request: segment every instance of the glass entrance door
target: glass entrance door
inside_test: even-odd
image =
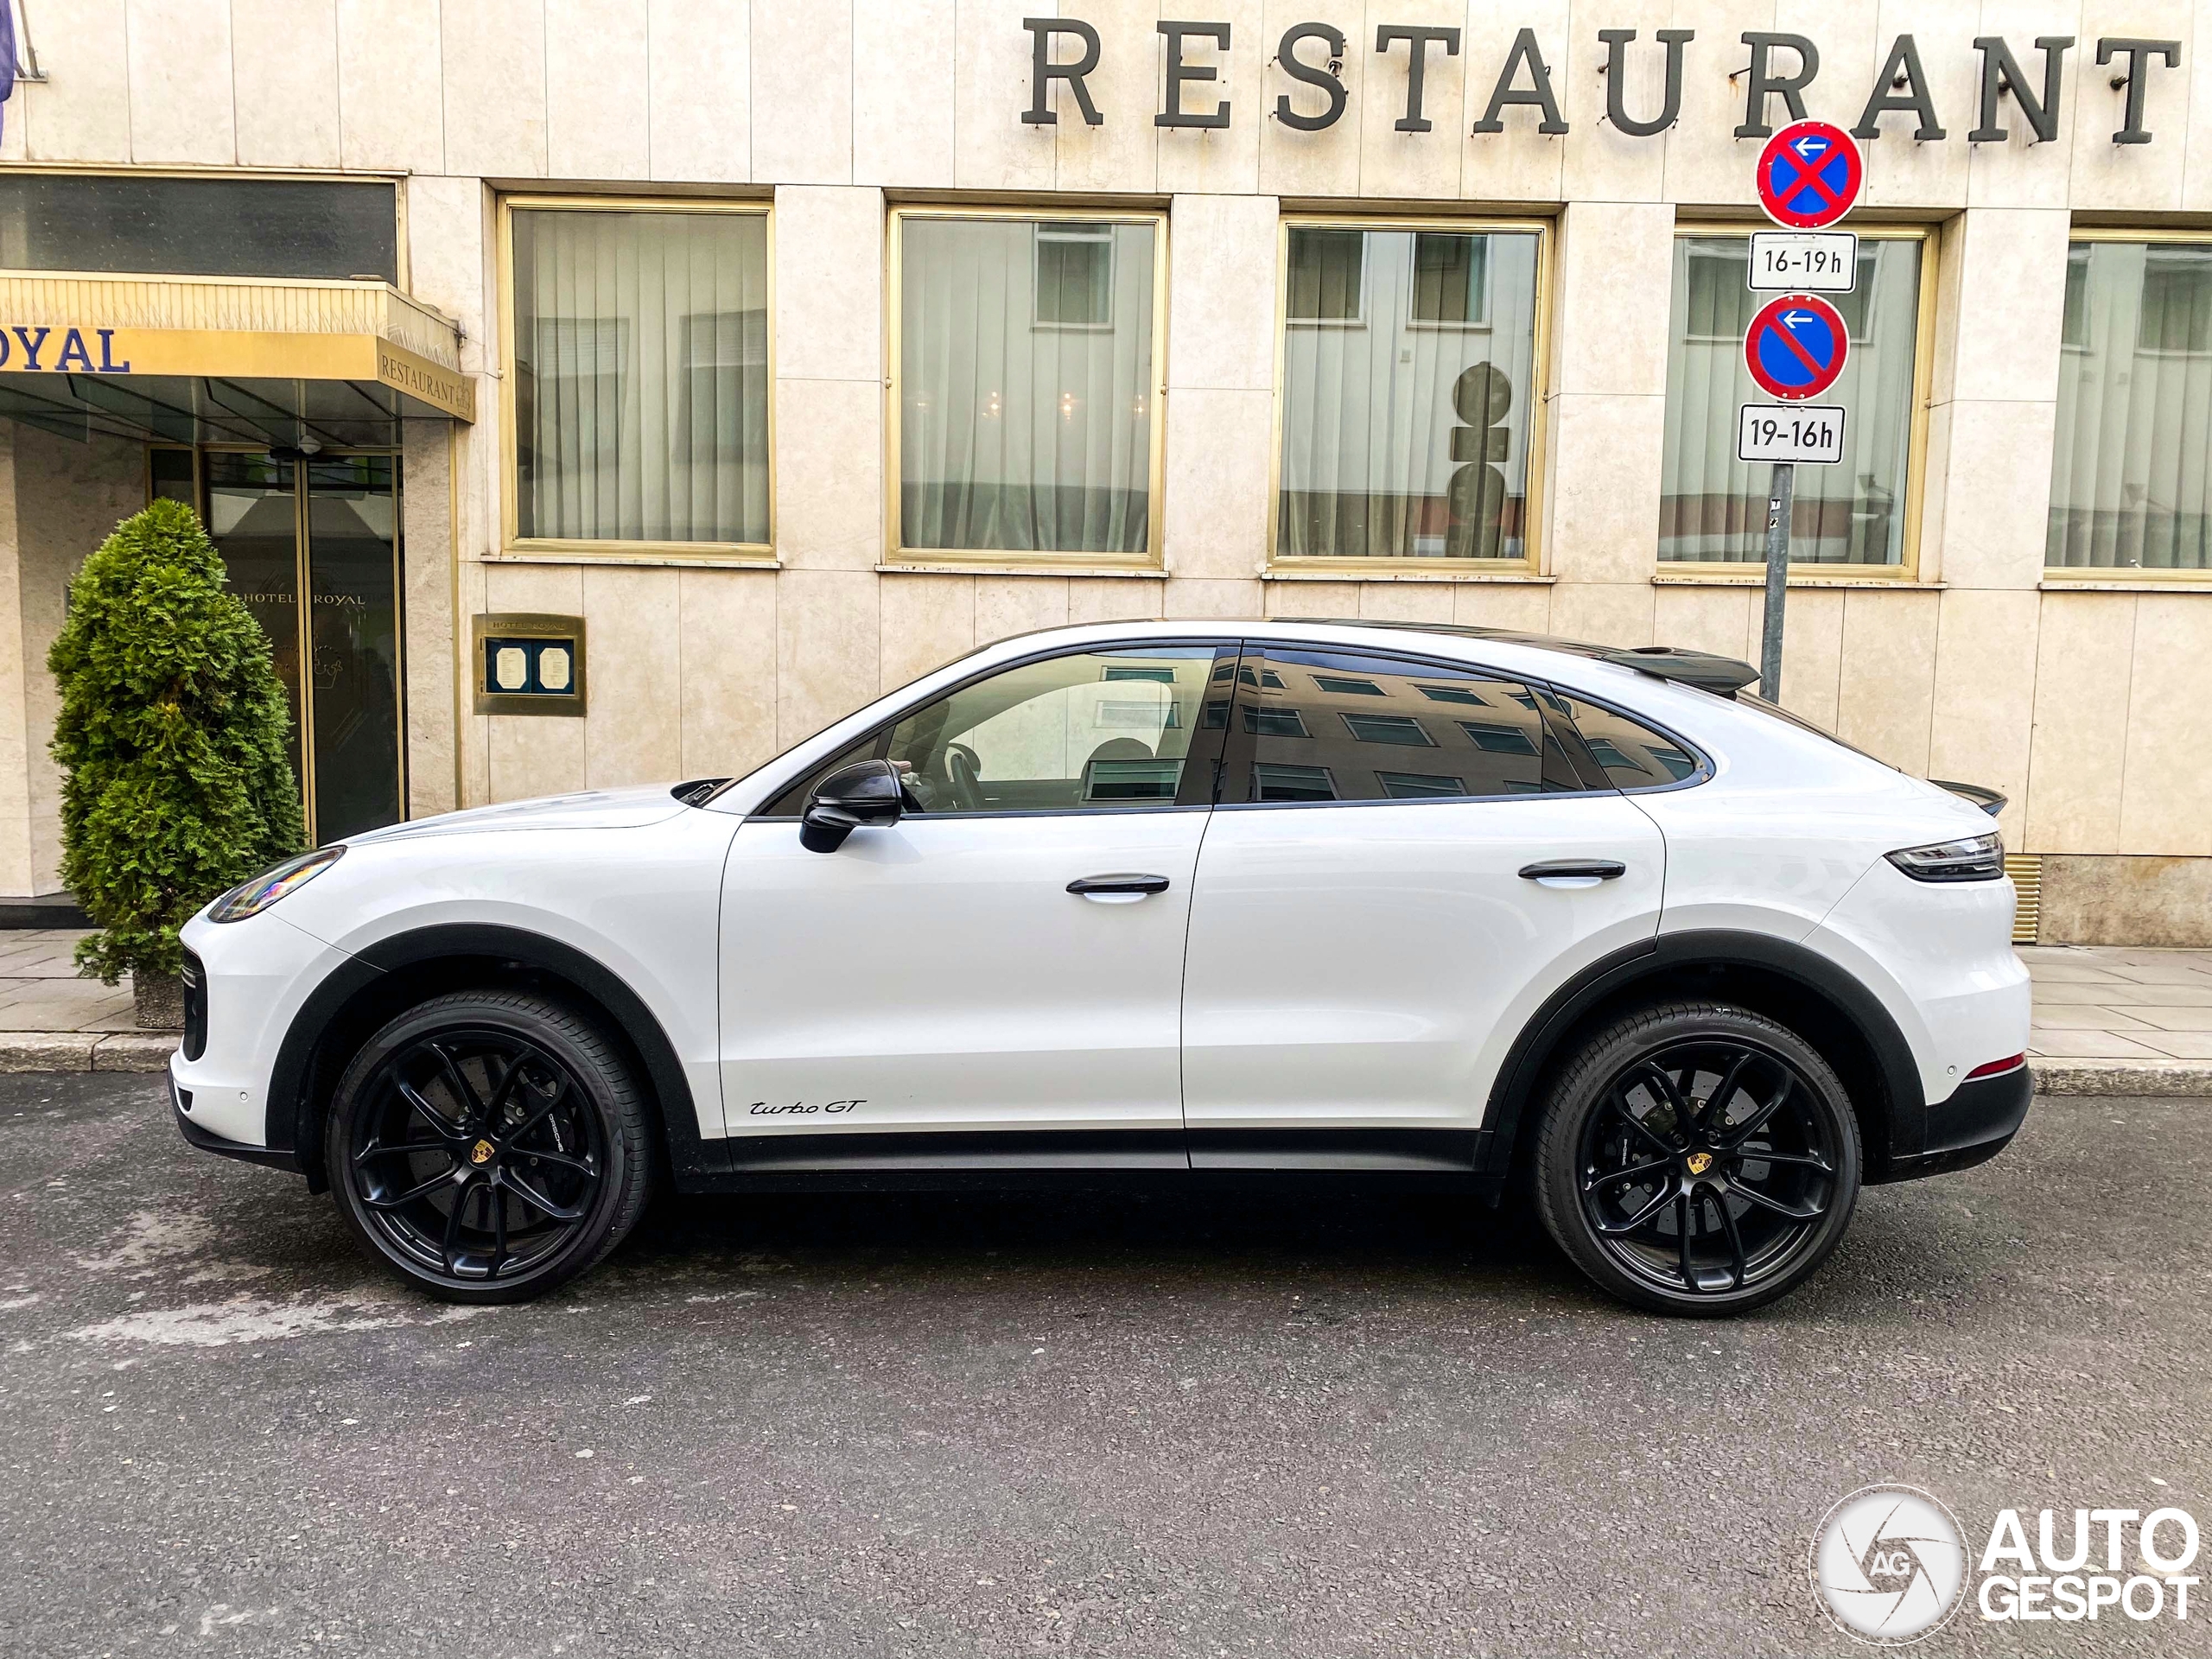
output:
[[[400,819],[404,798],[396,457],[387,453],[321,453],[303,461],[278,460],[256,451],[156,450],[152,457],[154,493],[195,501],[237,593],[269,634],[293,715],[289,758],[301,784],[310,842],[321,844]]]

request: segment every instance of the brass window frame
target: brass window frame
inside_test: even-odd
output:
[[[1922,533],[1927,487],[1928,438],[1933,391],[1942,228],[1938,223],[1867,223],[1849,227],[1860,241],[1915,241],[1921,246],[1914,342],[1915,359],[1908,421],[1904,525],[1897,565],[1790,561],[1786,575],[1792,583],[1832,582],[1861,585],[1925,586],[1921,572]],[[1765,561],[1662,560],[1655,543],[1653,553],[1654,578],[1663,584],[1758,586],[1764,581]],[[1674,238],[1749,236],[1777,228],[1765,223],[1734,220],[1677,221]]]
[[[885,378],[883,520],[885,565],[929,570],[1078,574],[1167,574],[1164,543],[1165,445],[1168,402],[1166,378],[1169,214],[1166,210],[1039,207],[1032,202],[1017,205],[893,206],[887,212],[884,296]],[[911,219],[959,219],[1008,222],[1150,225],[1154,231],[1151,389],[1153,409],[1148,442],[1147,548],[1141,558],[1112,550],[1054,550],[915,548],[903,544],[900,400],[903,388],[903,227]]]
[[[486,557],[489,562],[659,566],[775,566],[778,541],[778,457],[775,218],[772,202],[756,198],[658,197],[648,195],[534,194],[502,194],[498,202],[496,283],[501,341],[499,394],[501,511],[499,546]],[[515,405],[516,369],[512,214],[514,210],[719,214],[760,217],[764,222],[767,401],[765,428],[768,537],[761,543],[531,537],[518,536],[518,461]]]
[[[2117,589],[2148,591],[2206,591],[2212,588],[2212,568],[2189,569],[2132,569],[2116,567],[2059,566],[2040,564],[2040,584],[2045,591],[2112,591]],[[2139,243],[2149,245],[2198,245],[2212,248],[2212,229],[2153,228],[2132,225],[2076,225],[2069,227],[2068,249],[2082,243]],[[2062,341],[2062,370],[2067,348]]]
[[[1477,582],[1542,575],[1546,569],[1548,483],[1552,315],[1555,298],[1557,226],[1554,218],[1489,214],[1451,216],[1296,212],[1279,215],[1274,308],[1274,365],[1265,553],[1259,574],[1356,579],[1363,576]],[[1287,315],[1289,245],[1292,230],[1309,228],[1450,234],[1534,233],[1537,238],[1535,290],[1532,310],[1532,365],[1528,399],[1527,479],[1524,492],[1525,552],[1521,557],[1494,559],[1283,556],[1280,552],[1282,459],[1285,421],[1285,376],[1291,318]],[[1442,326],[1443,332],[1497,331],[1495,322]],[[1361,327],[1367,325],[1367,274],[1363,261]]]
[[[394,624],[394,685],[397,734],[397,757],[398,823],[411,818],[411,772],[407,701],[408,616],[405,574],[405,467],[400,446],[340,446],[318,451],[310,460],[385,454],[392,461]],[[299,695],[299,776],[303,823],[310,846],[319,844],[316,826],[311,585],[308,499],[302,462],[294,462],[295,572],[297,652],[301,675]],[[151,456],[157,451],[188,453],[192,461],[193,512],[200,519],[205,509],[207,481],[203,457],[211,453],[265,454],[269,446],[232,442],[205,444],[160,442],[145,443],[147,505],[156,500]],[[202,528],[213,543],[213,533],[202,520]]]

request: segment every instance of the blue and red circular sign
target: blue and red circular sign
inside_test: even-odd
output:
[[[1759,309],[1747,329],[1745,342],[1745,365],[1759,388],[1775,398],[1793,403],[1815,397],[1830,388],[1842,372],[1848,357],[1848,331],[1834,306],[1817,296],[1798,294],[1778,296]]]
[[[1776,132],[1764,146],[1757,165],[1756,181],[1760,205],[1771,219],[1786,228],[1805,230],[1824,229],[1843,218],[1855,202],[1864,178],[1863,156],[1857,142],[1847,131],[1827,122],[1804,120],[1790,124]]]

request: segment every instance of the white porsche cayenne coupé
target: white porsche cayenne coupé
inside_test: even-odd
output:
[[[880,699],[744,778],[577,794],[406,823],[295,859],[223,897],[188,925],[188,1032],[171,1070],[175,1117],[191,1144],[304,1173],[378,1258],[432,1295],[476,1302],[533,1297],[592,1267],[625,1236],[658,1179],[687,1192],[1160,1179],[1449,1183],[1487,1201],[1520,1182],[1573,1262],[1616,1297],[1667,1313],[1733,1313],[1781,1296],[1815,1271],[1844,1233],[1860,1185],[1967,1167],[2001,1150],[2027,1111],[2029,1000],[1989,791],[1919,782],[1744,694],[1745,664],[1669,647],[1624,652],[1478,629],[1283,621],[1075,626],[1001,641]]]

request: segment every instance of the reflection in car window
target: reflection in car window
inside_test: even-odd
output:
[[[883,753],[899,769],[920,811],[1009,811],[1167,805],[1182,791],[1193,732],[1203,728],[1200,706],[1216,656],[1211,646],[1166,646],[1077,652],[1017,665],[953,692],[905,717],[893,727]]]
[[[1230,751],[1237,760],[1223,796],[1224,802],[1267,803],[1489,798],[1574,791],[1584,787],[1527,687],[1478,673],[1370,654],[1271,646],[1264,671],[1240,675],[1240,733]]]
[[[1223,731],[1229,702],[1218,694],[1207,700],[1207,684],[1231,671],[1211,645],[1162,645],[1077,652],[1018,664],[951,692],[844,749],[774,798],[765,816],[797,817],[823,777],[859,759],[887,758],[901,771],[910,812],[1051,810],[1202,804],[1210,800],[1220,737],[1204,739],[1204,765],[1192,768],[1193,733]]]
[[[1557,700],[1574,723],[1589,752],[1615,786],[1625,790],[1668,785],[1695,775],[1699,762],[1679,744],[1619,713],[1579,698],[1564,696]]]

